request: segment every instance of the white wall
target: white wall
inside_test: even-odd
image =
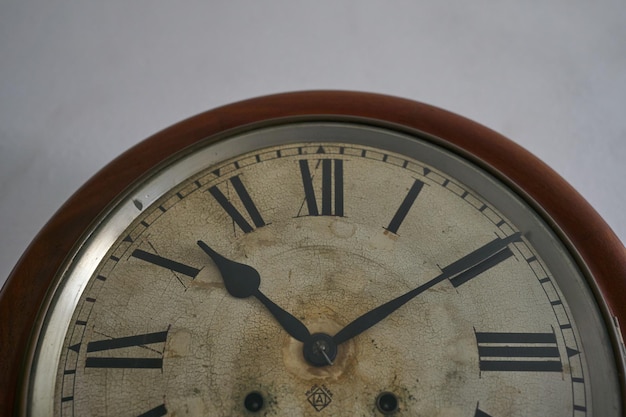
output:
[[[0,0],[0,285],[38,230],[79,186],[114,157],[147,136],[189,116],[229,102],[275,92],[323,88],[359,90],[397,95],[433,104],[471,118],[510,137],[551,165],[588,199],[622,239],[626,242],[626,23],[626,4],[623,0],[429,1],[188,1],[134,0],[130,1]]]

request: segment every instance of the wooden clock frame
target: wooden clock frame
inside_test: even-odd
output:
[[[58,273],[100,214],[128,187],[174,154],[203,139],[232,129],[274,120],[312,116],[320,120],[342,117],[361,118],[418,130],[442,139],[449,148],[476,163],[508,184],[540,213],[573,251],[583,270],[587,270],[593,278],[592,289],[603,312],[606,327],[626,325],[626,250],[620,240],[589,204],[567,183],[545,164],[513,142],[485,127],[452,113],[424,104],[399,98],[367,93],[331,91],[313,91],[280,94],[247,100],[215,109],[190,118],[160,132],[131,148],[101,170],[73,195],[40,232],[14,268],[0,294],[0,415],[15,415],[22,405],[21,388],[26,367],[33,354],[32,338],[38,333],[39,318]],[[626,416],[623,356],[618,352],[624,348],[620,334],[613,342],[619,367],[623,408]]]

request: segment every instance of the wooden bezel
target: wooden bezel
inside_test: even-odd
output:
[[[0,415],[15,415],[19,409],[21,386],[32,351],[31,340],[38,330],[36,324],[49,292],[54,286],[55,278],[93,223],[122,192],[174,154],[203,139],[232,129],[270,120],[316,115],[320,118],[356,117],[418,130],[442,139],[449,148],[478,164],[507,183],[539,211],[572,250],[582,269],[588,270],[594,282],[591,286],[605,315],[606,327],[626,323],[626,250],[618,238],[589,204],[568,184],[545,164],[513,142],[485,127],[452,113],[424,104],[400,98],[366,93],[331,91],[312,91],[280,94],[247,100],[215,109],[190,118],[162,131],[133,147],[106,166],[73,195],[40,232],[14,268],[0,294],[0,373],[2,380],[0,394]],[[620,371],[622,398],[626,398],[623,376]],[[617,352],[616,360],[621,363],[622,357]]]

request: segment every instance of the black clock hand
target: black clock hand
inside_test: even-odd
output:
[[[514,241],[520,241],[521,233],[516,233],[503,239],[497,238],[442,269],[442,273],[436,277],[414,289],[364,314],[347,325],[333,337],[333,341],[338,345],[354,337],[375,325],[409,301],[430,288],[446,279],[450,279],[452,284],[456,287],[512,255],[507,246]]]
[[[215,251],[202,241],[196,242],[202,250],[209,255],[219,269],[226,288],[229,294],[234,297],[241,298],[246,298],[252,296],[256,297],[271,313],[287,333],[298,341],[305,342],[310,339],[311,335],[309,331],[303,323],[295,317],[277,305],[268,298],[259,290],[260,282],[260,275],[253,267],[230,260],[224,257]]]

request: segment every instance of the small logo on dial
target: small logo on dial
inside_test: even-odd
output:
[[[321,386],[316,384],[312,386],[310,390],[306,393],[308,401],[318,412],[327,407],[331,403],[332,399],[332,393],[326,386],[322,385]]]

